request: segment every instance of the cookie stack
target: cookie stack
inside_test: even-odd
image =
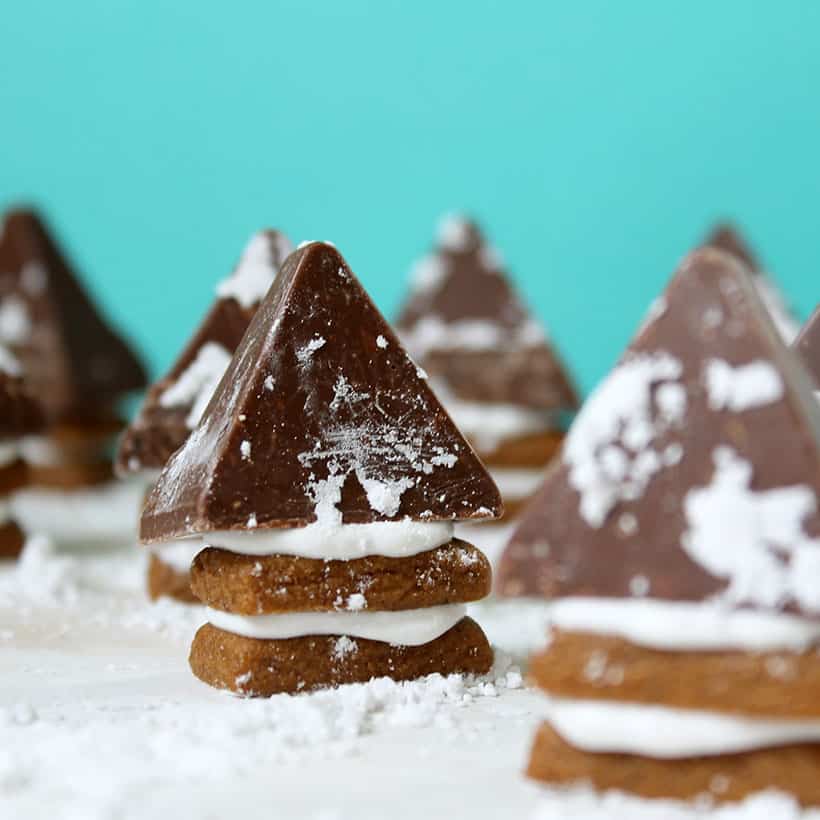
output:
[[[112,477],[112,451],[115,436],[122,426],[117,405],[129,393],[145,387],[145,372],[134,353],[100,316],[39,217],[29,210],[8,211],[0,233],[0,344],[6,345],[24,369],[31,392],[42,403],[47,425],[41,434],[26,436],[20,443],[21,454],[29,468],[31,485],[60,490],[98,486]]]
[[[216,291],[217,298],[167,374],[151,386],[138,413],[121,438],[116,461],[117,473],[122,477],[136,477],[150,489],[171,456],[185,441],[198,422],[260,303],[272,284],[285,258],[293,250],[290,241],[278,231],[266,230],[257,233],[250,239],[235,269],[229,277],[218,284]],[[184,601],[195,601],[190,589],[189,568],[199,548],[197,540],[184,539],[152,546],[148,575],[148,593],[153,600],[164,595]]]
[[[209,621],[195,636],[189,660],[195,674],[210,685],[248,695],[294,692],[384,676],[405,680],[434,672],[487,672],[493,654],[480,627],[465,615],[465,603],[486,596],[490,586],[490,567],[481,552],[453,537],[453,521],[490,519],[502,512],[499,492],[338,252],[329,244],[309,243],[289,257],[261,305],[201,420],[163,471],[149,497],[141,520],[141,536],[146,544],[200,536],[208,547],[194,559],[191,582],[194,593],[209,606]]]
[[[38,432],[44,424],[41,408],[29,393],[23,379],[22,367],[18,360],[5,348],[0,345],[0,558],[13,558],[19,554],[24,544],[25,535],[13,518],[9,504],[9,498],[14,491],[27,484],[27,471],[19,456],[19,443],[22,436]]]
[[[548,695],[547,720],[538,733],[529,766],[530,776],[555,785],[588,780],[601,790],[616,789],[645,796],[731,801],[770,787],[790,792],[804,805],[820,805],[820,701],[817,697],[820,671],[820,413],[808,372],[782,341],[757,293],[752,273],[733,256],[709,247],[687,257],[616,368],[591,396],[569,432],[562,454],[516,530],[501,563],[501,585],[511,592],[552,598],[553,630],[548,648],[534,659],[530,673]]]
[[[455,215],[441,221],[435,251],[418,262],[412,275],[412,292],[397,321],[400,336],[412,358],[429,374],[433,387],[443,404],[488,467],[503,496],[507,515],[512,518],[532,495],[563,438],[565,418],[578,407],[578,398],[566,372],[543,328],[525,308],[505,274],[499,254],[486,243],[476,224]]]

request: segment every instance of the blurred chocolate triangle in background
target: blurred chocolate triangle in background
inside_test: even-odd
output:
[[[441,221],[435,250],[417,263],[412,274],[411,293],[397,320],[397,329],[411,356],[428,371],[436,389],[441,387],[444,400],[449,393],[457,400],[522,405],[552,412],[573,411],[579,405],[576,392],[544,329],[525,308],[503,270],[503,263],[497,252],[487,244],[477,224],[454,214]]]
[[[21,362],[33,393],[43,404],[50,423],[93,424],[116,417],[116,404],[125,394],[145,387],[146,375],[142,365],[130,347],[105,321],[80,283],[41,219],[31,210],[12,210],[7,213],[0,234],[0,343],[5,344]]]
[[[718,596],[731,605],[770,609],[784,606],[803,615],[820,613],[820,594],[801,584],[792,557],[803,550],[820,550],[817,500],[820,495],[820,414],[807,370],[781,340],[745,268],[732,256],[707,246],[687,256],[615,369],[590,396],[567,435],[562,453],[526,511],[502,558],[498,581],[501,594],[540,596],[646,597],[679,601],[705,601]]]
[[[275,230],[264,230],[252,236],[232,274],[217,285],[217,298],[167,373],[151,386],[136,416],[126,430],[120,442],[117,457],[117,471],[122,475],[144,472],[148,475],[162,469],[169,458],[185,441],[198,420],[220,380],[258,307],[274,280],[292,245],[285,235]]]

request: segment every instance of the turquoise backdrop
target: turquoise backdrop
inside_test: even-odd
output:
[[[167,365],[209,302],[213,283],[227,273],[249,233],[264,224],[282,227],[295,238],[333,239],[388,316],[399,305],[409,264],[428,246],[439,213],[460,208],[477,215],[503,253],[522,291],[551,330],[585,390],[606,372],[679,258],[718,216],[729,215],[742,225],[803,315],[820,299],[820,2],[513,2],[461,1],[234,2],[127,0],[4,3],[0,28],[0,206],[22,200],[42,205],[104,305],[140,344],[156,371]]]

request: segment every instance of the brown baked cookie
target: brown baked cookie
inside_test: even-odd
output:
[[[191,589],[189,572],[181,572],[155,555],[151,553],[147,575],[147,590],[151,600],[156,600],[161,597],[169,597],[185,603],[199,603]]]
[[[766,717],[820,717],[820,651],[813,649],[802,653],[781,651],[756,653],[737,651],[666,652],[638,646],[616,637],[554,630],[548,647],[531,660],[530,675],[540,687],[553,695],[581,699],[613,700]]]
[[[549,463],[559,450],[565,434],[559,430],[534,433],[505,440],[493,451],[479,451],[479,456],[487,467],[494,467],[519,468],[524,469],[541,467]]]
[[[5,559],[16,558],[21,552],[25,542],[25,535],[16,523],[12,521],[9,521],[4,524],[0,525],[0,559]]]
[[[617,790],[645,797],[689,800],[706,795],[718,802],[733,802],[765,789],[778,789],[790,794],[804,806],[820,806],[820,744],[798,744],[728,755],[674,759],[657,759],[635,755],[607,753],[590,753],[579,750],[564,741],[546,722],[537,733],[527,772],[529,777],[555,785],[566,785],[578,782],[590,783],[600,791]]]
[[[85,488],[108,482],[113,479],[113,468],[110,460],[91,464],[64,464],[56,466],[48,466],[28,465],[28,482],[33,486],[62,490],[69,490]]]
[[[385,642],[338,636],[311,636],[282,640],[262,640],[240,636],[206,624],[199,629],[193,641],[189,661],[193,673],[207,684],[243,695],[268,697],[280,693],[296,693],[349,683],[364,682],[376,677],[388,676],[397,681],[414,679],[433,673],[447,674],[460,673],[482,674],[490,670],[493,662],[493,652],[481,628],[471,618],[464,618],[436,640],[420,646],[395,646]]]
[[[23,461],[19,459],[1,468],[0,469],[0,499],[26,485],[28,478],[28,474],[26,466]]]
[[[392,558],[374,555],[347,561],[329,561],[282,555],[260,556],[244,555],[210,547],[196,555],[191,571],[191,589],[202,602],[215,609],[245,615],[291,612],[331,611],[342,608],[350,596],[364,594],[369,611],[412,609],[478,600],[488,595],[491,587],[491,568],[486,556],[466,542],[454,539],[446,545],[405,558]]]

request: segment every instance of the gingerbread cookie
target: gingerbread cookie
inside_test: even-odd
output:
[[[167,374],[151,386],[136,416],[126,429],[119,443],[116,460],[117,472],[122,477],[136,478],[150,488],[170,457],[186,440],[208,403],[261,301],[273,282],[283,261],[292,250],[291,242],[280,231],[264,230],[252,235],[231,275],[217,285],[215,301]],[[152,598],[167,596],[185,602],[194,601],[190,588],[189,568],[196,551],[186,550],[185,545],[172,544],[155,547],[149,568],[148,591]]]
[[[497,488],[338,252],[328,244],[308,243],[289,257],[250,325],[208,407],[182,448],[170,459],[150,495],[141,520],[141,538],[150,545],[195,536],[211,547],[194,561],[193,589],[212,609],[191,650],[191,669],[206,682],[243,694],[266,695],[365,680],[376,674],[403,679],[433,672],[487,672],[493,657],[482,631],[465,616],[465,603],[486,594],[490,581],[486,559],[467,544],[453,541],[454,520],[487,520],[502,512]]]
[[[578,401],[574,387],[546,333],[522,303],[503,270],[499,254],[486,243],[476,224],[454,216],[443,219],[434,253],[418,262],[414,271],[411,295],[398,318],[398,330],[411,356],[424,368],[443,404],[489,468],[504,500],[508,519],[530,498],[542,478],[543,470],[555,454],[563,437],[565,418],[577,409]]]
[[[807,806],[818,802],[816,779],[805,776],[818,761],[820,710],[815,698],[820,675],[820,413],[809,374],[795,354],[785,347],[758,293],[754,276],[735,256],[706,247],[687,257],[613,372],[590,397],[569,432],[561,454],[514,533],[501,562],[498,585],[504,594],[551,597],[552,639],[531,665],[534,679],[548,695],[546,719],[533,752],[530,774],[552,783],[589,780],[601,789],[620,788],[643,796],[696,798],[706,792],[719,801],[732,800],[764,788],[785,788]]]

